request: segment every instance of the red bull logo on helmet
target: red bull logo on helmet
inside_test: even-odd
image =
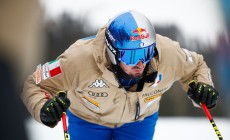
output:
[[[130,40],[134,41],[143,39],[148,38],[149,38],[149,33],[147,33],[146,29],[138,27],[138,28],[132,31],[133,34],[137,34],[139,35],[130,36]]]
[[[147,30],[139,27],[132,32],[134,35],[135,33],[140,34],[143,32],[147,32],[145,31]]]

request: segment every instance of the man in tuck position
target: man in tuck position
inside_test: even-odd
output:
[[[98,31],[96,36],[80,39],[73,44],[62,54],[55,60],[47,63],[38,65],[35,72],[29,76],[25,83],[22,98],[29,111],[38,122],[50,127],[54,127],[61,119],[62,113],[67,111],[68,121],[68,128],[71,140],[152,140],[158,115],[159,105],[161,97],[172,85],[174,82],[179,80],[183,88],[188,94],[189,98],[193,101],[194,105],[199,107],[201,103],[206,104],[209,109],[216,105],[218,97],[218,93],[214,88],[209,70],[202,56],[196,53],[180,47],[179,43],[172,40],[166,37],[156,34],[154,28],[148,19],[142,14],[136,11],[125,11],[110,19],[108,23]]]

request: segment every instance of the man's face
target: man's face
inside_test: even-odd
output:
[[[119,63],[120,68],[126,73],[133,78],[140,78],[142,76],[144,69],[146,65],[142,63],[144,62],[140,61],[134,66],[131,66],[127,65],[122,62]]]

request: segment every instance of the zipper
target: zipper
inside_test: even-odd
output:
[[[136,109],[135,120],[136,122],[139,118],[140,114],[140,106],[139,99],[137,99],[136,104]]]

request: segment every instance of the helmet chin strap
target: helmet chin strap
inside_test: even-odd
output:
[[[118,64],[120,63],[117,61],[117,65],[112,64],[113,72],[115,73],[116,77],[119,82],[119,88],[123,88],[124,87],[119,80],[120,78],[129,79],[135,79],[133,78],[129,75],[121,68],[120,67]],[[146,82],[146,80],[144,79],[148,79],[144,77],[146,77],[148,69],[149,69],[149,63],[147,63],[143,73],[143,76],[142,77],[137,84],[138,84],[137,89],[137,91],[141,91],[143,90],[144,82]]]

